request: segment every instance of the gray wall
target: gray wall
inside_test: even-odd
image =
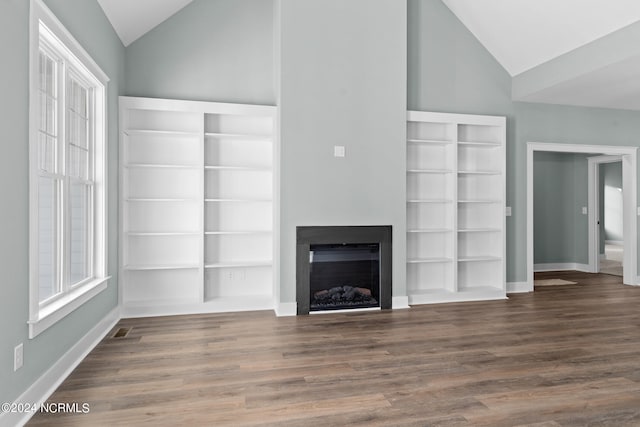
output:
[[[45,2],[111,79],[108,89],[109,102],[108,109],[109,125],[108,158],[109,212],[108,216],[109,238],[109,272],[113,277],[106,290],[79,309],[33,339],[28,338],[28,225],[29,210],[28,191],[28,84],[29,2],[25,0],[6,0],[0,2],[0,56],[12,59],[5,61],[0,69],[0,91],[2,98],[0,105],[0,127],[3,131],[3,154],[0,158],[1,198],[3,204],[0,210],[0,268],[2,275],[0,311],[0,402],[12,402],[20,395],[71,347],[117,305],[117,134],[117,97],[120,92],[124,67],[124,49],[96,1],[78,0],[46,0]],[[24,342],[24,367],[13,373],[13,347]]]
[[[126,94],[132,96],[156,97],[207,101],[232,102],[275,105],[274,42],[274,0],[196,0],[126,48]]]
[[[601,221],[604,226],[604,240],[622,241],[624,237],[623,233],[622,196],[622,163],[620,162],[602,164],[600,167],[602,179],[603,195],[601,202],[604,208],[604,215]]]
[[[440,0],[407,0],[408,14],[408,86],[407,103],[408,109],[417,110],[492,115],[511,115],[513,110],[511,98],[511,77],[504,69]]]
[[[295,264],[296,226],[319,225],[393,225],[393,274],[394,296],[406,295],[405,235],[406,231],[405,207],[406,57],[406,5],[396,0],[325,0],[282,0],[280,6],[280,62],[281,70],[280,93],[281,135],[281,302],[295,302]],[[333,158],[333,145],[346,146],[346,158]]]

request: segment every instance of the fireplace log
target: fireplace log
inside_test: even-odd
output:
[[[367,288],[357,287],[355,288],[354,288],[356,292],[364,296],[370,296],[372,295],[371,290]]]

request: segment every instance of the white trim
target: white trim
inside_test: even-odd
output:
[[[622,162],[622,156],[611,156],[603,155],[603,156],[588,157],[588,238],[588,247],[590,272],[595,273],[600,272],[600,261],[601,257],[599,252],[600,230],[598,223],[600,221],[599,214],[600,198],[599,194],[600,180],[598,171],[600,164],[617,162]]]
[[[625,233],[624,270],[623,283],[630,285],[637,285],[637,254],[638,250],[636,209],[637,203],[637,147],[629,147],[597,145],[563,144],[532,142],[527,142],[527,276],[527,280],[533,287],[534,261],[533,205],[533,179],[534,151],[597,154],[612,156],[622,156],[623,172],[623,226]]]
[[[80,286],[70,292],[66,293],[54,302],[43,307],[38,313],[38,318],[34,319],[28,321],[29,327],[29,339],[33,338],[81,306],[86,302],[107,288],[110,277],[97,279],[85,285]]]
[[[615,245],[622,246],[623,246],[624,242],[625,241],[615,240],[605,240],[605,244]]]
[[[31,16],[31,23],[37,23],[38,20],[42,21],[50,30],[55,31],[55,35],[66,47],[69,52],[81,61],[79,68],[90,72],[105,85],[110,79],[81,45],[77,42],[73,36],[44,3],[42,0],[31,0],[30,10]],[[34,42],[33,37],[34,33],[31,31],[31,43]],[[38,40],[38,31],[35,34],[35,40]]]
[[[40,404],[46,401],[67,377],[102,340],[117,323],[120,319],[119,308],[116,307],[109,313],[58,360],[25,391],[15,402],[34,403]],[[0,413],[0,425],[25,425],[35,412],[14,413]]]
[[[527,282],[508,282],[507,285],[507,294],[512,293],[526,293],[533,292],[533,287]]]
[[[410,308],[409,303],[409,297],[407,296],[392,296],[392,309],[406,309]]]
[[[534,264],[534,271],[537,272],[563,271],[570,271],[591,272],[591,268],[588,264],[574,263],[543,263],[539,264]]]
[[[286,303],[282,302],[277,302],[274,310],[276,317],[293,316],[297,316],[297,302],[290,302]]]
[[[122,318],[137,318],[163,316],[182,315],[238,312],[249,311],[274,310],[274,302],[271,295],[266,295],[262,296],[220,297],[205,302],[168,300],[156,301],[146,301],[138,303],[132,302],[127,302],[121,305],[121,312]]]
[[[246,104],[226,103],[212,102],[155,98],[119,96],[119,103],[122,110],[133,108],[147,108],[157,110],[162,110],[201,113],[220,113],[229,114],[252,115],[252,114],[276,117],[277,113],[277,106],[271,105]],[[266,135],[264,139],[272,139],[272,135]],[[198,132],[193,135],[199,135]]]
[[[107,287],[108,243],[107,210],[107,121],[106,110],[108,77],[41,0],[31,0],[29,28],[30,35],[29,46],[29,209],[29,336],[30,340],[61,319]],[[70,283],[66,263],[69,253],[69,242],[64,239],[56,264],[63,276],[59,277],[62,292],[42,304],[39,297],[38,204],[38,183],[39,95],[39,55],[41,43],[51,47],[65,67],[72,68],[82,75],[80,80],[87,81],[93,92],[92,128],[93,152],[92,166],[94,170],[92,194],[89,203],[94,203],[89,221],[92,231],[89,241],[92,264],[90,268],[92,277],[85,284],[74,286]],[[58,148],[63,151],[67,143],[64,132],[66,108],[58,111],[59,128]],[[67,172],[58,170],[65,189],[62,196],[57,198],[56,203],[60,204],[69,193]],[[66,73],[70,71],[58,75],[60,86],[58,95],[63,100],[66,96],[65,84]],[[69,207],[66,203],[58,208],[67,212],[58,220],[65,220],[64,228],[69,228],[68,215]]]

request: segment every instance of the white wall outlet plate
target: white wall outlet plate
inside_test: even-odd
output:
[[[587,215],[588,213],[587,207],[582,207],[582,213],[583,215]]]
[[[334,146],[334,157],[345,157],[345,147],[343,146]]]
[[[22,367],[23,365],[23,343],[20,343],[19,345],[14,348],[14,371],[16,371]]]
[[[508,206],[506,207],[505,208],[505,216],[509,216],[508,217],[512,216],[512,207]]]

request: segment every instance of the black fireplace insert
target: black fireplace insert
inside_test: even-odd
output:
[[[315,227],[297,227],[296,289],[297,313],[302,314],[317,311],[379,307],[384,309],[391,308],[391,226],[319,226]]]

